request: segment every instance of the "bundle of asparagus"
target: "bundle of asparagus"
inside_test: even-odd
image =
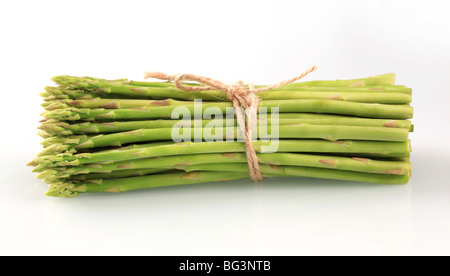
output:
[[[52,78],[59,86],[46,88],[42,95],[46,111],[42,114],[45,118],[40,126],[44,149],[30,164],[39,177],[50,185],[47,196],[72,197],[81,193],[116,192],[155,187],[249,178],[245,143],[241,140],[221,141],[225,133],[228,139],[230,128],[232,138],[239,138],[239,127],[234,116],[219,118],[173,118],[173,112],[180,108],[194,113],[197,107],[194,99],[202,99],[201,112],[213,107],[221,115],[234,106],[227,99],[226,92],[218,90],[197,91],[193,92],[180,90],[170,82],[145,82],[122,79],[109,80],[86,77],[59,76]],[[258,114],[257,123],[261,131],[255,131],[253,146],[256,150],[261,172],[264,177],[310,177],[390,184],[403,184],[408,182],[411,173],[409,132],[414,129],[409,120],[412,116],[411,89],[401,85],[394,85],[394,73],[359,79],[297,82],[274,90],[256,93],[260,100],[259,107],[280,112],[276,119]],[[279,139],[276,152],[268,152],[264,149],[272,142],[270,138],[276,128]],[[183,142],[173,142],[173,129],[184,126]],[[214,131],[205,131],[211,124],[215,125]],[[197,86],[202,84],[189,83],[185,85]],[[187,141],[194,136],[200,140]]]

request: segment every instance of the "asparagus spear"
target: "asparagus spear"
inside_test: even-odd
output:
[[[61,153],[67,151],[76,152],[85,149],[114,146],[115,147],[125,144],[140,142],[172,140],[172,128],[162,128],[160,129],[142,129],[126,132],[93,136],[80,135],[76,136],[60,137],[54,137],[46,139],[42,143],[46,149],[39,156]],[[297,124],[298,125],[284,125],[278,126],[279,129],[278,138],[316,138],[334,141],[346,139],[351,140],[399,141],[407,141],[409,130],[396,128],[363,127],[355,126],[337,126]],[[221,131],[217,133],[217,129],[213,129],[212,133],[204,132],[201,128],[196,137],[198,128],[187,128],[184,133],[178,135],[185,140],[190,140],[194,137],[208,141],[221,140],[225,137],[238,138],[239,128],[220,129]],[[260,133],[254,136],[260,139],[270,138],[270,136],[260,135]],[[264,133],[271,133],[268,130]]]
[[[409,130],[396,128],[372,127],[325,125],[315,125],[300,124],[296,125],[282,125],[278,126],[279,129],[278,138],[282,139],[289,138],[308,138],[323,139],[332,141],[343,140],[363,140],[386,141],[406,141],[408,138]],[[64,143],[67,147],[63,150],[69,150],[73,148],[77,150],[82,149],[115,146],[139,142],[156,141],[172,140],[172,135],[173,129],[169,128],[158,128],[156,129],[140,129],[132,131],[88,137],[81,135],[76,138],[66,139],[66,137],[58,138],[59,137],[50,138],[44,141],[44,145],[48,145],[58,143]],[[179,138],[186,140],[191,140],[199,134],[198,138],[208,141],[221,140],[225,137],[232,138],[238,138],[238,128],[229,128],[211,129],[213,133],[205,132],[203,128],[187,128],[185,132],[179,134]],[[255,133],[256,138],[263,139],[271,138],[271,136],[262,135]],[[62,144],[59,148],[63,149]]]
[[[330,113],[366,117],[392,119],[407,119],[412,117],[412,107],[408,105],[394,105],[372,104],[359,103],[339,101],[319,100],[281,100],[279,101],[262,101],[260,107],[272,108],[273,107],[278,107],[281,113],[305,112],[322,113]],[[42,115],[48,119],[62,120],[109,120],[116,119],[120,120],[141,119],[170,118],[172,111],[179,106],[166,106],[162,107],[144,107],[132,109],[78,109],[74,108],[64,109],[60,109],[44,112]],[[232,107],[232,103],[226,102],[220,102],[216,103],[207,103],[201,105],[203,113],[207,108],[214,107],[219,109],[224,113],[226,109]],[[186,103],[183,107],[193,114],[195,104]]]
[[[341,87],[360,87],[364,86],[383,85],[394,85],[395,81],[395,74],[389,73],[391,74],[385,74],[358,79],[338,80],[327,80],[309,81],[293,83],[289,85],[290,87],[303,86],[322,86],[326,87],[330,86],[332,87],[336,86]]]
[[[124,179],[113,179],[101,180],[100,184],[96,183],[84,182],[80,184],[74,184],[70,182],[63,182],[56,184],[52,184],[46,194],[46,195],[56,197],[73,197],[81,193],[112,192],[121,192],[139,189],[178,185],[220,181],[228,181],[238,179],[248,178],[248,174],[244,173],[214,172],[198,172],[190,173],[174,172],[176,173],[160,174],[127,178],[125,182]]]
[[[391,74],[385,74],[367,77],[367,78],[354,79],[344,80],[328,80],[308,81],[293,83],[283,86],[289,88],[293,86],[308,87],[360,87],[361,85],[365,86],[384,85],[393,85],[395,81],[395,74],[389,73]],[[157,85],[160,87],[171,87],[175,85],[170,82],[156,82],[136,81],[130,80],[132,81],[123,80],[118,82],[124,84],[129,84],[137,86],[153,87],[153,86]],[[259,85],[255,87],[260,87]]]
[[[395,104],[407,104],[411,102],[411,95],[403,93],[386,93],[364,92],[357,93],[351,92],[328,92],[318,91],[320,92],[306,91],[303,92],[299,91],[269,91],[262,93],[258,93],[261,99],[266,100],[277,100],[300,99],[324,99],[346,101],[365,103]]]
[[[200,99],[212,101],[228,101],[224,92],[220,91],[207,92],[203,91],[195,92],[189,92],[178,90],[174,94],[174,86],[170,89],[155,89],[147,91],[146,95],[133,95],[123,94],[105,93],[97,90],[93,92],[82,90],[72,90],[59,87],[47,87],[45,92],[41,92],[41,96],[48,102],[53,101],[64,100],[71,101],[69,100],[91,99],[99,97],[103,99],[150,99],[163,99],[172,98],[182,100],[189,100]],[[325,98],[340,99],[335,95],[342,93],[356,95],[347,95],[347,101],[350,97],[361,101],[361,97],[356,94],[371,94],[371,93],[388,95],[401,93],[407,95],[403,96],[398,95],[397,98],[403,100],[408,100],[411,96],[411,89],[403,86],[381,86],[359,87],[297,87],[294,89],[280,91],[280,89],[256,93],[260,98],[268,100],[274,97],[281,99],[291,99],[288,97],[300,94],[296,97],[304,97],[310,93],[317,94],[317,97],[325,97],[317,92],[322,92],[330,94]],[[387,98],[378,94],[377,98]],[[52,103],[46,103],[46,107]],[[373,96],[368,95],[369,99]],[[367,101],[363,98],[362,100]]]
[[[85,182],[78,183],[64,182],[50,185],[50,189],[46,194],[50,196],[59,197],[73,197],[81,193],[114,192],[123,192],[132,190],[168,186],[200,183],[218,181],[226,181],[238,179],[248,178],[248,168],[238,164],[213,164],[210,166],[201,165],[186,167],[186,170],[211,170],[213,167],[219,170],[210,172],[204,171],[193,171],[186,173],[177,173],[160,174],[136,177],[132,177],[124,179],[98,179],[97,183]],[[278,176],[296,176],[321,178],[387,184],[403,184],[408,182],[409,177],[405,175],[394,175],[374,174],[318,168],[281,166],[265,166],[261,168],[265,177]]]
[[[174,143],[174,144],[150,146],[140,148],[102,151],[93,153],[81,153],[79,154],[65,153],[54,155],[38,157],[29,165],[40,165],[48,167],[63,166],[76,166],[84,164],[104,162],[112,162],[126,160],[176,155],[208,153],[222,153],[245,152],[245,144],[240,142],[203,142],[199,143],[191,142]],[[361,141],[337,141],[335,142],[323,140],[280,140],[278,146],[278,152],[342,153],[351,155],[360,154],[375,155],[380,157],[393,155],[397,157],[409,157],[410,147],[409,141],[401,142]],[[264,153],[265,147],[269,146],[272,142],[262,141],[252,142],[256,152]]]
[[[96,173],[84,174],[72,175],[68,180],[73,182],[78,181],[87,181],[92,180],[92,184],[98,182],[97,179],[112,179],[132,177],[141,176],[158,173],[165,172],[169,172],[171,171],[163,168],[148,168],[146,169],[123,170],[107,172],[109,173]],[[44,180],[47,181],[47,179]]]
[[[78,77],[65,75],[52,77],[52,80],[58,84],[64,87],[84,89],[89,88],[107,87],[110,85],[116,85],[119,87],[123,87],[131,84],[135,86],[156,87],[174,87],[174,84],[169,82],[143,82],[129,81],[125,79],[117,80],[111,80],[89,77]],[[395,79],[395,74],[384,74],[380,75],[372,76],[366,78],[339,80],[328,80],[308,81],[292,83],[284,86],[285,87],[311,86],[334,87],[355,87],[381,85],[394,85]],[[200,85],[198,84],[189,84],[192,85]]]
[[[87,122],[72,124],[54,120],[50,120],[42,124],[39,129],[43,130],[50,134],[62,136],[77,134],[86,134],[109,133],[128,131],[139,129],[166,128],[170,128],[176,125],[181,126],[188,126],[201,125],[196,120],[185,120],[181,121],[175,120],[167,120],[159,119],[159,120],[112,122],[99,123]],[[384,127],[403,128],[411,130],[411,122],[407,120],[390,120],[363,118],[340,116],[326,115],[320,114],[303,114],[307,116],[297,116],[300,118],[285,119],[281,117],[278,121],[278,125],[288,125],[304,123],[314,125],[336,125],[359,126]],[[258,118],[259,125],[272,125],[271,119]],[[235,119],[223,119],[223,126],[236,125]],[[202,127],[212,122],[214,120],[201,120]],[[289,115],[289,112],[281,115]]]
[[[366,103],[395,104],[407,104],[411,102],[411,95],[400,93],[371,93],[321,92],[301,92],[295,91],[285,92],[273,91],[273,92],[262,95],[261,99],[266,100],[281,100],[304,99],[318,99],[348,101]],[[171,99],[159,100],[125,99],[115,99],[92,98],[88,99],[66,100],[48,101],[42,105],[48,110],[62,109],[70,107],[85,108],[126,109],[138,107],[155,106],[184,105],[186,102],[176,101]]]
[[[133,86],[156,87],[167,88],[174,87],[174,84],[169,82],[143,82],[129,81],[125,79],[121,80],[110,80],[88,77],[79,77],[63,75],[64,76],[56,76],[51,79],[61,86],[73,89],[84,89],[108,87],[128,88],[131,83]],[[395,79],[395,74],[385,74],[358,79],[336,80],[330,80],[308,81],[293,83],[284,86],[285,90],[293,87],[303,87],[307,86],[322,87],[359,87],[363,86],[390,85],[394,85]],[[202,85],[200,84],[189,84],[192,85]]]
[[[72,107],[85,108],[99,109],[97,108],[114,109],[128,109],[138,107],[142,107],[151,106],[155,107],[166,106],[178,106],[183,105],[187,102],[172,100],[174,99],[155,100],[129,99],[106,99],[97,97],[97,98],[86,99],[68,100],[60,100],[51,102],[47,102],[42,105],[48,110],[52,110]]]
[[[344,86],[342,82],[334,86],[334,81],[319,81],[318,85],[314,85],[314,83],[308,82],[303,82],[293,83],[283,87],[269,91],[308,91],[349,92],[395,92],[411,94],[412,89],[402,85],[394,85],[392,81],[387,79],[391,77],[390,76],[386,79],[379,79],[375,82],[371,81],[368,82],[363,80],[362,84],[358,82],[358,79],[349,81],[358,86]],[[175,88],[174,84],[170,82],[157,82],[135,81],[132,80],[121,82],[121,84],[127,84],[140,87],[162,87]],[[256,88],[264,87],[257,84]],[[187,85],[196,85],[191,83],[187,83]],[[260,92],[263,93],[269,93],[267,92]]]
[[[176,89],[172,83],[162,82],[154,83],[126,81],[110,81],[102,79],[98,79],[87,77],[82,78],[69,76],[57,76],[52,79],[66,89],[85,90],[102,94],[120,94],[124,95],[158,97],[167,98],[188,99],[199,98],[207,100],[226,100],[226,92],[214,90],[210,91],[188,92]],[[387,74],[361,79],[325,81],[300,82],[287,85],[277,90],[287,91],[308,87],[352,87],[375,86],[392,86],[396,78],[394,74]]]
[[[69,136],[54,136],[47,138],[40,143],[46,148],[49,147],[53,145],[59,145],[68,144],[66,145],[74,144],[76,145],[83,141],[96,136],[88,135],[73,135]],[[119,143],[117,146],[121,146]]]
[[[73,177],[74,175],[97,174],[107,174],[119,171],[126,171],[140,169],[183,168],[183,166],[187,166],[203,164],[216,164],[239,163],[245,166],[247,159],[245,153],[211,153],[207,154],[198,154],[160,157],[115,162],[110,164],[103,164],[68,167],[55,168],[41,172],[37,177],[44,179]],[[259,162],[263,165],[277,165],[300,166],[325,168],[372,173],[406,175],[410,175],[411,169],[410,163],[406,161],[382,161],[363,158],[351,157],[343,157],[327,155],[321,155],[290,153],[261,153],[257,154]]]
[[[405,184],[410,180],[408,175],[381,174],[377,174],[358,172],[309,167],[289,166],[261,166],[260,169],[264,176],[294,176],[318,178],[343,180],[365,182],[383,184]],[[243,172],[248,173],[248,167],[237,164],[204,164],[200,165],[185,166],[184,169],[186,172],[209,171],[220,171],[237,173],[241,173]]]
[[[319,119],[323,121],[320,123],[316,122],[310,124],[342,125],[363,126],[384,127],[403,128],[410,129],[410,132],[413,132],[413,126],[409,120],[386,120],[370,118],[365,118],[343,115],[320,114],[314,113],[281,113],[278,115],[280,120],[289,119],[298,119],[302,120],[309,119]],[[301,122],[304,123],[308,123],[307,121]]]
[[[320,92],[318,91],[325,92],[355,92],[362,93],[360,92],[368,93],[372,92],[377,93],[383,92],[388,93],[401,93],[410,94],[412,93],[412,89],[402,85],[375,86],[345,87],[338,87],[340,86],[335,87],[315,86],[306,86],[297,86],[287,89],[281,88],[264,92],[259,92],[258,95],[267,94],[273,91],[309,91]]]
[[[45,101],[49,101],[77,99],[91,99],[99,97],[107,99],[148,99],[148,97],[144,95],[144,96],[121,94],[114,94],[112,93],[108,94],[97,91],[98,92],[93,93],[89,91],[77,89],[67,89],[60,86],[56,87],[46,86],[45,91],[40,93],[41,97],[43,97]],[[394,86],[392,87],[379,87],[380,91],[391,91],[401,93],[409,93],[407,88]],[[357,90],[354,87],[351,91]],[[363,89],[362,87],[357,89]],[[370,91],[374,91],[372,88]]]

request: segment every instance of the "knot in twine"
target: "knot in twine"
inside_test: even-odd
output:
[[[181,90],[193,92],[196,91],[219,90],[226,92],[227,98],[232,102],[235,109],[238,123],[243,134],[246,146],[246,153],[250,176],[256,183],[263,179],[260,169],[256,152],[251,142],[252,132],[257,120],[257,109],[259,102],[259,98],[255,93],[267,91],[276,89],[298,80],[316,70],[318,66],[314,66],[295,77],[272,85],[255,89],[252,83],[247,83],[246,88],[241,80],[234,84],[228,85],[220,81],[211,78],[190,74],[183,74],[169,75],[159,72],[145,72],[145,78],[154,78],[164,80],[173,81],[176,87]],[[194,81],[205,85],[203,86],[185,86],[182,81]],[[241,107],[245,109],[247,114],[245,124]]]

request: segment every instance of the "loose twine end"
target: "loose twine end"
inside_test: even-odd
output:
[[[241,80],[232,85],[228,85],[217,80],[206,77],[189,74],[168,75],[161,72],[145,72],[144,79],[153,78],[162,80],[173,81],[177,88],[186,91],[196,91],[219,90],[226,92],[228,99],[232,102],[236,112],[237,121],[242,133],[243,133],[246,146],[246,153],[250,176],[256,183],[263,179],[255,149],[252,144],[251,140],[253,127],[256,125],[257,115],[257,110],[259,103],[259,98],[255,93],[267,91],[276,89],[299,80],[317,69],[316,64],[310,68],[297,76],[287,80],[282,81],[276,84],[255,89],[252,83],[247,83],[247,89]],[[192,81],[204,84],[204,86],[187,86],[183,85],[183,81]],[[241,107],[245,108],[247,114],[245,123]]]
[[[152,78],[156,78],[156,79],[172,81],[175,79],[171,76],[161,72],[150,72],[146,71],[144,74],[144,79]]]

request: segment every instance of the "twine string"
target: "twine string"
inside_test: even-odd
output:
[[[271,85],[258,88],[255,88],[252,83],[247,83],[247,89],[241,80],[234,84],[228,85],[220,81],[211,78],[190,74],[185,74],[169,75],[159,72],[145,72],[145,78],[154,78],[164,80],[173,81],[176,87],[181,90],[193,92],[196,91],[219,90],[226,92],[227,98],[231,101],[236,112],[237,121],[244,138],[246,149],[246,153],[250,176],[256,183],[263,179],[260,169],[256,151],[252,144],[252,138],[253,130],[256,125],[257,119],[257,110],[259,103],[259,98],[255,93],[273,90],[299,80],[317,69],[317,66],[313,66],[299,75],[290,79],[282,81],[276,84]],[[182,83],[186,81],[190,81],[203,84],[203,86],[187,86]],[[241,107],[245,109],[246,115],[246,121],[244,118]]]

